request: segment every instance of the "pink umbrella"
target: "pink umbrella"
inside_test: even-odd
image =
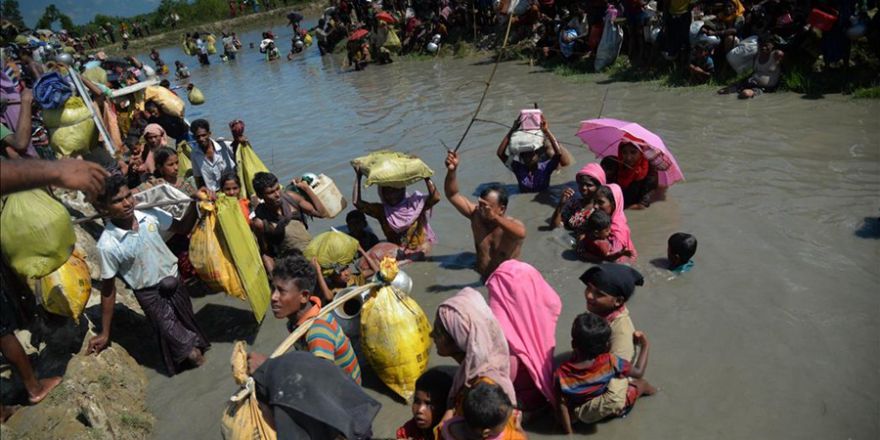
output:
[[[607,118],[582,121],[577,136],[596,154],[597,158],[612,156],[617,157],[619,144],[624,140],[628,140],[640,147],[644,155],[658,171],[659,186],[667,187],[685,178],[674,157],[662,141],[660,137],[636,123]]]

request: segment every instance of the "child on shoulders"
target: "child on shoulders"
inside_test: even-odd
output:
[[[643,332],[635,332],[633,336],[634,342],[642,348],[634,365],[627,360],[610,353],[611,343],[611,328],[603,317],[590,313],[584,313],[576,317],[571,330],[573,354],[572,359],[564,363],[553,373],[560,398],[558,409],[558,415],[566,433],[572,434],[572,422],[594,423],[606,418],[625,416],[632,408],[639,396],[655,394],[656,388],[642,378],[647,365],[649,348],[648,340]],[[588,405],[598,401],[599,405]]]

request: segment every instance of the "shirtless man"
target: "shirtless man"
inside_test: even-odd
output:
[[[447,175],[445,181],[445,194],[448,199],[462,215],[470,219],[477,259],[476,270],[485,279],[505,260],[518,258],[526,233],[525,227],[521,221],[505,215],[507,207],[508,196],[501,186],[490,186],[481,193],[478,202],[474,203],[459,193],[456,172],[459,162],[458,154],[450,151],[446,158]]]

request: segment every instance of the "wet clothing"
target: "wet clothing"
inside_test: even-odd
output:
[[[257,398],[271,407],[278,440],[321,439],[332,439],[343,438],[354,440],[370,438],[372,422],[382,406],[339,369],[327,368],[325,362],[307,353],[292,351],[268,360],[253,373]]]
[[[610,381],[615,378],[626,378],[630,372],[632,367],[629,361],[609,353],[603,353],[584,366],[580,362],[573,360],[566,361],[554,372],[554,377],[563,395],[567,398],[567,402],[570,408],[574,408],[600,396],[606,392]]]
[[[292,197],[282,189],[281,204],[281,215],[279,216],[275,210],[262,203],[255,208],[254,213],[255,217],[272,225],[273,231],[264,232],[264,238],[266,247],[265,251],[270,256],[274,258],[282,256],[293,248],[303,251],[311,240],[305,215]]]
[[[516,177],[520,192],[526,193],[533,192],[539,192],[547,190],[550,185],[550,180],[553,173],[560,165],[561,156],[558,154],[547,160],[539,162],[537,168],[533,171],[527,166],[517,161],[513,161],[510,166]]]

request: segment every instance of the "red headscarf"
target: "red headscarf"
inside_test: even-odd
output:
[[[624,142],[623,140],[618,148],[618,157],[619,167],[617,175],[617,184],[623,189],[628,188],[631,183],[642,180],[646,177],[649,171],[649,162],[642,152],[638,162],[631,168],[624,163],[621,156],[621,147]],[[640,153],[642,151],[638,144],[632,143],[630,144],[635,146],[639,149]]]

